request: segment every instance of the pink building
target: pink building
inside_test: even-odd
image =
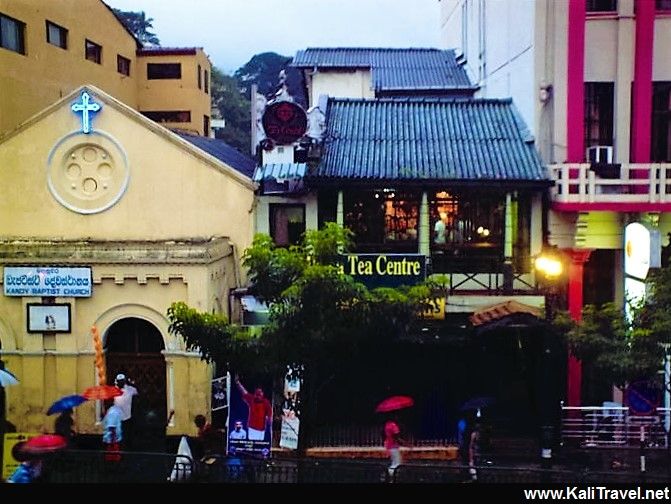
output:
[[[614,301],[625,304],[624,231],[628,223],[639,222],[661,237],[661,245],[668,245],[671,220],[671,128],[671,0],[509,0],[501,3],[482,0],[441,0],[441,31],[445,47],[460,48],[474,82],[480,85],[480,95],[491,97],[512,96],[533,133],[543,160],[549,167],[555,183],[549,194],[547,244],[558,247],[567,258],[568,274],[567,304],[571,315],[578,320],[584,305]],[[583,386],[581,362],[569,357],[567,397],[569,406],[590,402],[605,393]]]

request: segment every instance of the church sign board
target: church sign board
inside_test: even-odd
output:
[[[4,296],[37,297],[41,296],[56,297],[91,297],[92,293],[91,267],[57,267],[49,266],[13,267],[5,266],[4,271]]]

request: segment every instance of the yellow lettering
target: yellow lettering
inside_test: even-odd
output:
[[[386,256],[382,255],[377,258],[375,267],[378,274],[381,275],[385,275],[386,273],[385,268],[389,266],[387,264],[387,260]],[[384,262],[384,266],[383,268],[383,264]]]
[[[349,275],[352,276],[355,274],[355,266],[357,262],[358,258],[359,257],[354,255],[350,255],[346,258],[349,264]]]

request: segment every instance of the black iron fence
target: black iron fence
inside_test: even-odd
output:
[[[671,483],[671,473],[623,471],[593,471],[585,469],[544,469],[531,467],[479,466],[473,471],[467,467],[452,463],[406,463],[389,473],[386,460],[374,461],[315,459],[282,459],[262,460],[212,456],[197,462],[185,456],[165,453],[117,452],[112,454],[99,451],[71,450],[55,454],[45,459],[44,483],[226,483],[230,484],[267,483],[448,483],[474,482],[486,484],[491,483],[553,484],[560,483],[582,484],[621,483]]]

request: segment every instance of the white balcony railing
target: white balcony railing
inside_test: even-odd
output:
[[[619,164],[619,173],[612,173],[599,175],[597,171],[599,167],[593,167],[588,163],[567,163],[550,165],[551,174],[555,183],[551,190],[553,202],[562,203],[579,203],[583,204],[598,203],[629,203],[633,204],[648,203],[671,203],[671,163]],[[609,169],[617,169],[617,165],[609,165]]]

